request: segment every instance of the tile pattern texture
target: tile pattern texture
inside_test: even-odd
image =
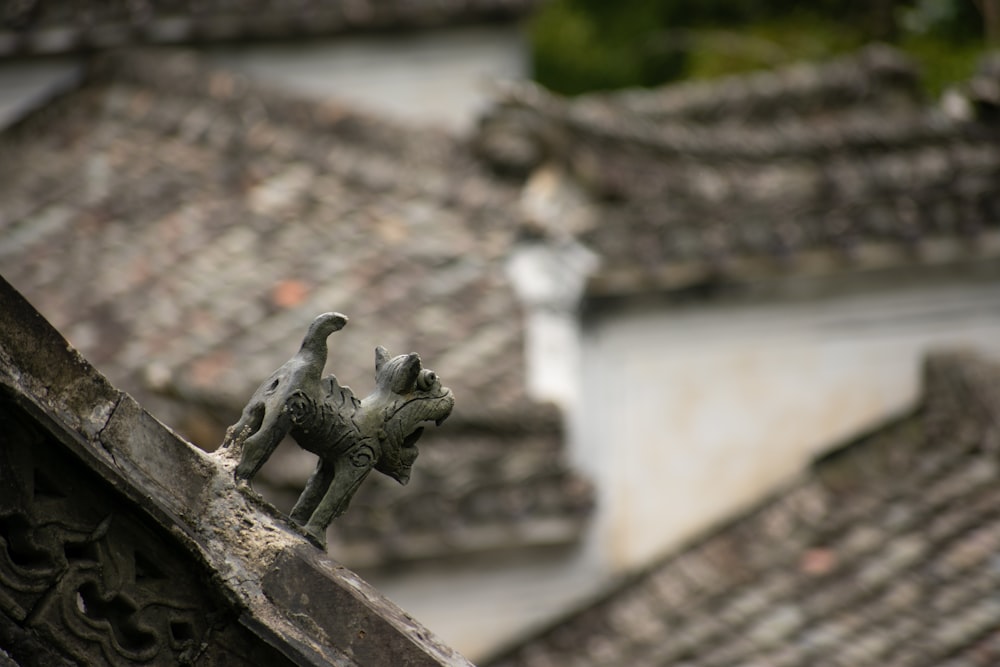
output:
[[[675,667],[985,667],[1000,664],[1000,427],[1000,367],[968,354],[933,355],[926,363],[922,404],[914,412],[827,455],[798,480],[743,516],[634,576],[589,605],[490,663],[494,667],[580,667],[621,665]]]

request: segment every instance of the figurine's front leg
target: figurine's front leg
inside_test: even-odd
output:
[[[326,540],[326,530],[331,521],[342,514],[347,508],[353,496],[374,466],[376,459],[374,450],[366,443],[354,447],[333,462],[334,473],[332,482],[319,504],[310,517],[305,529],[318,545],[325,548]]]
[[[332,463],[327,463],[321,458],[318,462],[315,470],[309,479],[303,491],[292,510],[290,516],[298,524],[305,524],[309,519],[323,498],[334,479],[335,469]]]

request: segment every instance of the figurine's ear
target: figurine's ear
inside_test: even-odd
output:
[[[385,363],[385,362],[389,360],[389,354],[385,347],[378,345],[375,350],[375,362],[376,378],[380,373]]]
[[[410,353],[404,357],[396,375],[393,379],[392,390],[398,394],[404,394],[412,390],[421,371],[421,361],[419,355],[415,353]]]

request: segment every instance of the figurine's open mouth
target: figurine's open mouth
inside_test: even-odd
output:
[[[402,447],[407,448],[414,447],[424,432],[425,427],[419,426],[403,438]],[[447,418],[450,414],[450,410],[446,414],[436,419],[429,419],[423,420],[427,423],[433,422],[436,426],[440,426]]]
[[[453,396],[449,389],[444,389],[440,394],[433,396],[420,396],[408,399],[398,405],[386,419],[402,424],[432,423],[439,426],[444,422],[451,413],[454,402]],[[403,446],[411,446],[420,436],[424,429],[421,425],[403,439]]]
[[[405,400],[388,415],[383,417],[386,429],[382,455],[375,468],[395,479],[402,484],[406,484],[410,476],[410,469],[418,454],[417,444],[429,424],[442,424],[451,412],[454,402],[451,392],[445,388],[433,396],[419,395]]]

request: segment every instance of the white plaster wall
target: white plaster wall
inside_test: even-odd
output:
[[[1000,356],[1000,282],[945,287],[892,290],[806,302],[674,307],[601,318],[583,333],[584,384],[581,408],[574,419],[574,459],[598,483],[599,509],[591,541],[611,572],[638,566],[761,497],[803,468],[814,455],[915,404],[922,358],[931,349],[942,346],[971,346]]]
[[[397,576],[390,572],[359,572],[368,582],[476,664],[531,631],[582,604],[609,583],[606,572],[597,569],[579,549],[510,557],[471,557],[461,562],[429,563],[415,570],[409,566],[403,574]]]
[[[517,25],[453,28],[381,35],[350,36],[290,43],[221,47],[208,52],[220,64],[239,70],[267,83],[319,98],[335,98],[400,119],[432,123],[458,131],[471,130],[479,112],[488,103],[487,82],[498,79],[524,78],[528,72],[527,47]]]

